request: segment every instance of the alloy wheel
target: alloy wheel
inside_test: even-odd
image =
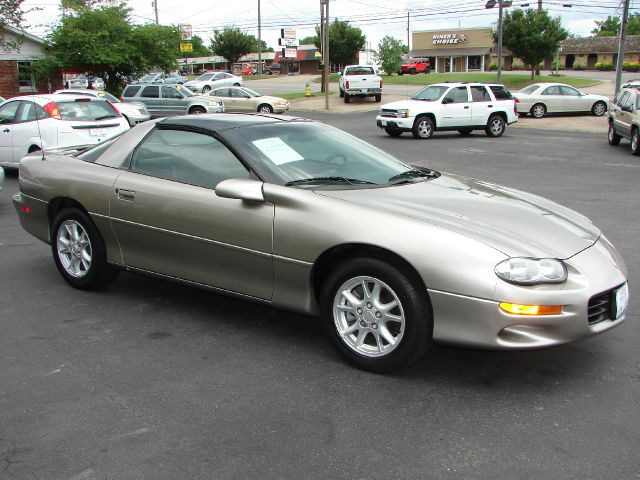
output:
[[[427,137],[431,136],[432,132],[432,125],[428,120],[424,119],[423,119],[419,121],[418,127],[418,131],[421,137],[427,138]]]
[[[68,274],[76,278],[81,278],[87,275],[91,267],[93,255],[91,242],[87,233],[83,226],[75,220],[70,219],[63,222],[58,229],[57,236],[56,245],[58,257],[63,267]]]
[[[490,126],[490,130],[494,136],[499,136],[503,131],[504,127],[502,119],[498,118],[495,118],[492,122]]]

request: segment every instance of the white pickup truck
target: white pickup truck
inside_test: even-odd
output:
[[[368,96],[374,96],[376,102],[380,102],[382,94],[382,79],[376,73],[372,66],[362,65],[348,65],[340,74],[339,87],[340,93],[340,97],[344,97],[344,102],[349,104],[351,96],[358,96],[361,98]]]

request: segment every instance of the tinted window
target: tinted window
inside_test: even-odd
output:
[[[192,132],[171,130],[155,130],[141,146],[137,149],[132,158],[131,169],[136,172],[163,178],[179,182],[210,188],[214,188],[221,181],[233,178],[250,178],[249,172],[242,164],[224,145],[214,138],[207,135]]]
[[[142,91],[140,95],[141,97],[148,98],[159,98],[159,87],[157,86],[146,86]]]
[[[6,124],[13,123],[19,106],[20,106],[20,101],[13,101],[15,102],[10,102],[4,105],[0,110],[0,124]]]
[[[15,120],[16,123],[20,123],[34,121],[36,120],[36,113],[38,119],[43,119],[49,117],[40,106],[32,102],[27,101],[23,101],[21,107]]]
[[[96,121],[119,117],[116,112],[106,101],[98,100],[86,101],[56,102],[58,109],[63,120],[78,121]]]
[[[536,91],[539,87],[538,85],[534,84],[529,86],[528,86],[520,90],[520,93],[527,94],[531,94]]]
[[[543,91],[542,95],[560,95],[562,94],[559,86],[550,86]]]
[[[620,98],[619,106],[625,108],[631,108],[633,105],[633,99],[632,95],[628,92],[624,92],[626,93]]]
[[[219,89],[212,91],[210,95],[224,97],[231,97],[231,89],[227,88],[221,88],[223,89]]]
[[[511,94],[507,88],[503,86],[495,86],[495,85],[489,87],[493,93],[497,101],[498,100],[509,100],[513,99],[512,95]]]
[[[580,95],[579,91],[571,87],[565,86],[560,86],[561,90],[563,94],[563,95],[570,96],[578,96]]]
[[[232,97],[237,98],[250,98],[250,95],[246,92],[240,89],[232,89]]]
[[[372,67],[350,67],[345,70],[345,75],[374,75],[375,73]]]
[[[162,89],[162,96],[163,98],[176,99],[181,99],[183,98],[181,94],[176,90],[173,88],[165,86],[163,86]]]
[[[127,86],[123,93],[123,97],[127,98],[130,97],[134,97],[137,93],[140,90],[141,86]]]
[[[445,96],[443,100],[450,100],[450,103],[466,103],[469,101],[468,98],[467,87],[455,87],[450,90]]]
[[[472,97],[472,101],[476,102],[480,102],[491,101],[491,98],[485,86],[471,86],[470,88]]]

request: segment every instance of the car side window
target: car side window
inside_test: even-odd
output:
[[[19,110],[15,119],[15,123],[22,123],[34,121],[37,119],[43,119],[47,117],[47,116],[42,108],[34,103],[29,101],[22,101],[21,107]]]
[[[15,117],[21,102],[19,101],[15,101],[5,104],[0,110],[0,124],[10,124],[15,123]]]
[[[580,96],[580,92],[577,90],[573,88],[566,86],[560,86],[561,90],[564,96]]]
[[[472,102],[487,102],[492,101],[486,87],[482,86],[471,86],[470,89],[472,97]]]
[[[244,90],[236,89],[232,89],[232,97],[237,98],[241,98],[245,99],[250,98],[250,95],[243,91]]]
[[[163,129],[155,130],[135,152],[131,161],[131,170],[135,172],[187,184],[213,189],[221,181],[234,178],[246,179],[250,178],[250,173],[247,169],[227,147],[212,136],[188,131]]]
[[[163,86],[161,89],[162,94],[162,98],[175,99],[182,99],[183,97],[177,90],[171,87]]]
[[[148,98],[159,98],[159,87],[157,86],[146,86],[142,91],[140,95],[141,97]]]
[[[123,97],[127,98],[134,97],[141,87],[139,86],[130,86],[126,87],[123,93]]]
[[[514,99],[510,92],[506,87],[499,85],[493,85],[489,87],[490,89],[493,93],[497,101],[506,100],[510,100]]]
[[[559,86],[550,86],[542,92],[542,95],[562,95],[561,91]]]
[[[211,94],[212,96],[225,97],[231,97],[231,93],[230,89],[226,88],[222,89],[220,89],[212,91]]]
[[[455,87],[450,90],[445,96],[443,100],[452,100],[448,103],[466,103],[469,101],[468,96],[467,87]]]
[[[631,95],[629,92],[625,92],[623,96],[620,99],[619,107],[624,108],[630,109],[633,105],[633,103]]]

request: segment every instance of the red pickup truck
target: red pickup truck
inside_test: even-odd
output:
[[[423,58],[407,58],[402,65],[399,73],[400,75],[407,74],[411,74],[422,73],[429,74],[431,70],[431,67],[429,59]]]

